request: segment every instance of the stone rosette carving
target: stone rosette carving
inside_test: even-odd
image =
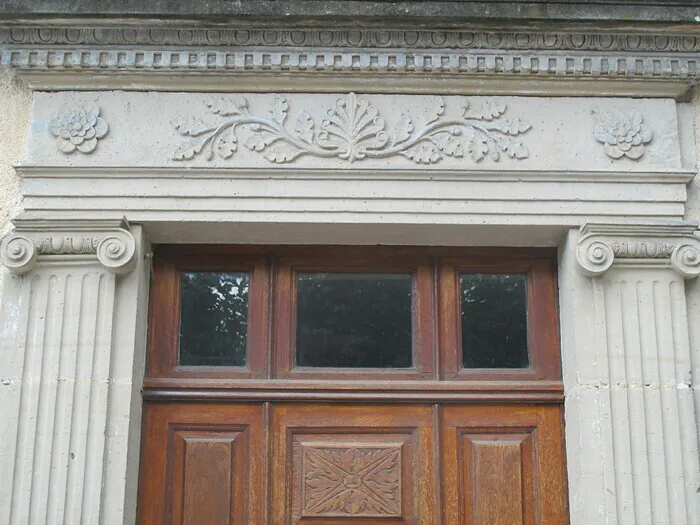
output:
[[[396,447],[382,448],[368,448],[362,447],[336,448],[304,447],[303,472],[304,496],[302,516],[312,518],[335,517],[370,518],[398,518],[402,515],[401,494],[401,458],[400,449]]]
[[[669,266],[684,278],[688,279],[700,276],[700,239],[695,234],[698,226],[685,224],[675,225],[604,225],[590,224],[583,227],[576,248],[576,256],[579,268],[584,275],[591,277],[603,275],[616,262],[645,266]]]
[[[651,128],[643,122],[642,114],[632,110],[629,114],[618,112],[606,112],[601,114],[594,129],[594,135],[597,141],[604,144],[605,154],[614,159],[619,159],[624,156],[634,160],[640,159],[644,153],[644,145],[652,141],[653,135]]]
[[[48,235],[44,232],[37,233],[31,229],[27,231],[20,227],[7,234],[0,242],[0,262],[15,274],[26,274],[35,268],[41,257],[60,261],[64,257],[78,256],[95,258],[108,270],[117,274],[125,274],[130,272],[136,264],[136,242],[134,237],[126,227],[110,228],[98,227],[96,236],[85,236],[78,233],[72,235],[65,232],[58,232],[54,235]]]
[[[223,159],[230,159],[239,148],[238,128],[246,126],[251,133],[243,145],[252,151],[261,152],[268,161],[275,163],[289,163],[302,156],[339,159],[350,162],[403,156],[418,164],[436,164],[446,157],[462,158],[467,155],[477,163],[487,158],[497,162],[503,154],[516,160],[529,157],[529,151],[519,136],[528,131],[532,126],[518,118],[502,118],[507,109],[506,105],[496,100],[485,101],[478,109],[472,109],[468,101],[463,101],[461,118],[445,118],[445,100],[439,96],[423,97],[425,111],[421,117],[403,113],[389,131],[386,121],[379,111],[367,98],[352,93],[337,99],[335,106],[327,110],[326,117],[317,123],[307,110],[301,110],[293,124],[288,123],[289,102],[284,96],[276,94],[264,118],[251,112],[248,102],[244,97],[210,99],[206,104],[213,115],[224,118],[217,123],[209,125],[193,117],[179,118],[172,123],[178,133],[190,139],[179,147],[173,156],[174,160],[187,161],[203,153],[209,161],[218,156]]]
[[[49,130],[57,139],[57,144],[60,151],[66,154],[70,154],[76,151],[86,154],[92,153],[97,146],[98,140],[104,137],[108,131],[108,123],[100,116],[100,108],[95,103],[81,106],[62,106],[58,117],[50,121]]]

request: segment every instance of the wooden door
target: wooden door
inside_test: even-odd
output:
[[[562,391],[557,352],[556,303],[551,252],[517,252],[505,263],[502,252],[425,249],[290,248],[238,247],[220,249],[208,257],[188,257],[186,249],[157,248],[148,372],[144,387],[143,445],[139,494],[139,522],[145,525],[336,525],[345,524],[495,525],[568,524],[564,456]],[[388,367],[333,367],[334,355],[322,355],[331,362],[302,361],[294,351],[310,335],[296,335],[307,314],[296,288],[303,285],[295,275],[325,275],[334,271],[356,288],[354,278],[409,275],[368,288],[399,290],[396,296],[379,298],[380,311],[393,301],[407,301],[411,324],[406,337],[394,331],[382,344],[405,339],[407,361],[393,360]],[[466,294],[478,306],[478,288],[494,296],[492,275],[523,275],[521,283],[509,279],[501,297],[511,310],[517,301],[507,293],[521,292],[525,354],[495,359],[492,369],[465,365],[481,359],[468,344],[487,345],[489,334],[482,333],[494,312],[483,314],[460,304]],[[247,313],[245,324],[231,317],[224,344],[238,349],[221,355],[209,351],[221,334],[206,334],[198,339],[206,364],[183,360],[179,347],[188,344],[185,330],[220,330],[222,323],[191,324],[188,315],[219,315],[198,299],[192,314],[182,314],[188,295],[182,274],[204,272],[226,272],[227,287],[215,290],[215,305],[245,288],[245,300],[234,304]],[[205,292],[224,282],[214,273],[203,278]],[[355,334],[342,344],[373,344]],[[512,311],[495,312],[511,324],[518,322]],[[372,298],[361,306],[377,316]],[[465,324],[465,311],[480,323]],[[320,315],[330,308],[323,302]]]

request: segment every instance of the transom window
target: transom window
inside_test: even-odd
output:
[[[167,248],[157,252],[151,351],[149,363],[149,377],[287,378],[398,379],[557,379],[558,370],[552,252],[537,250],[514,252],[470,249],[331,247],[240,247],[222,249],[197,256]]]

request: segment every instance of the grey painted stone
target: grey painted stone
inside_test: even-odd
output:
[[[479,1],[475,2],[439,1],[420,2],[414,1],[392,2],[299,0],[282,2],[270,1],[233,2],[224,0],[182,0],[175,2],[164,0],[154,0],[146,3],[141,0],[119,0],[108,2],[100,0],[84,0],[77,2],[70,0],[7,0],[0,7],[0,15],[7,17],[30,16],[60,16],[64,17],[87,16],[172,17],[199,17],[210,21],[229,22],[234,18],[245,19],[272,18],[289,22],[326,20],[343,21],[347,23],[386,23],[387,16],[399,23],[440,23],[458,24],[470,19],[545,20],[560,20],[622,22],[693,22],[698,13],[696,3],[689,1],[663,2],[640,1],[633,3],[620,1],[604,2],[585,2],[573,1],[552,3],[543,0]]]

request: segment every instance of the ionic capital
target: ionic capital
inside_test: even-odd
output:
[[[85,221],[69,220],[55,221],[22,219],[13,221],[15,228],[0,240],[0,262],[14,273],[23,274],[30,272],[40,261],[67,262],[74,262],[78,260],[97,260],[108,270],[117,274],[127,274],[134,268],[136,261],[136,242],[125,219],[118,221],[113,220],[101,221]]]
[[[700,238],[695,234],[698,229],[697,224],[679,223],[673,224],[621,225],[599,224],[587,224],[582,227],[576,247],[576,258],[582,273],[587,276],[600,276],[614,264],[639,267],[644,266],[656,267],[663,266],[670,267],[686,280],[700,275]]]

